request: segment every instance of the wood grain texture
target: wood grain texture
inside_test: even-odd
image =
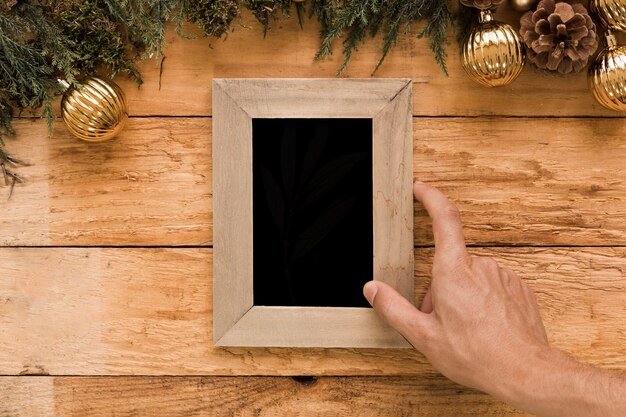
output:
[[[465,235],[469,244],[480,245],[626,245],[626,142],[626,124],[620,119],[526,119],[479,118],[475,119],[414,119],[414,161],[415,177],[438,187],[461,209]],[[416,245],[432,244],[430,221],[420,205],[416,203]]]
[[[412,350],[243,348],[214,348],[211,343],[212,249],[0,248],[0,375],[25,375],[0,377],[0,416],[218,415],[503,416],[524,415],[486,396],[455,385],[435,373],[422,356]],[[140,89],[131,81],[117,78],[129,98],[131,115],[159,117],[133,118],[118,140],[94,146],[73,140],[59,123],[51,140],[42,121],[17,120],[18,139],[7,141],[10,153],[29,159],[34,165],[20,170],[28,182],[17,187],[9,203],[0,192],[0,246],[23,245],[210,245],[213,241],[211,143],[211,80],[216,77],[334,77],[342,59],[340,39],[331,58],[315,63],[311,60],[319,45],[318,26],[309,20],[301,32],[295,18],[273,22],[267,37],[248,13],[234,24],[227,41],[201,39],[190,41],[178,38],[170,26],[162,79],[158,58],[139,63],[146,83]],[[414,119],[414,176],[441,187],[462,209],[467,242],[474,245],[626,245],[625,130],[623,119],[551,119],[566,116],[617,116],[596,104],[589,93],[584,74],[568,78],[541,76],[528,66],[513,85],[500,89],[484,89],[468,80],[460,67],[456,45],[450,48],[448,79],[438,70],[425,41],[403,34],[375,77],[410,77],[413,81],[413,115],[433,117]],[[551,342],[585,362],[626,370],[626,248],[519,248],[472,249],[473,253],[493,256],[520,274],[537,293]],[[346,77],[368,77],[378,59],[383,41],[379,38],[362,45],[347,70]],[[416,301],[421,299],[428,282],[432,248],[415,252]],[[236,375],[307,375],[374,375],[378,377],[323,378],[309,388],[282,377],[229,377]],[[415,244],[432,245],[430,225],[424,211],[415,205]],[[518,17],[505,1],[496,18],[516,24]],[[112,375],[104,378],[28,376],[29,375]],[[491,117],[506,116],[544,116],[536,119]],[[143,374],[179,377],[124,377]],[[196,28],[187,27],[186,33],[201,34]]]
[[[275,78],[271,79],[255,78],[213,79],[213,89],[218,88],[229,97],[251,118],[288,118],[292,117],[309,118],[372,118],[378,114],[391,102],[395,100],[401,91],[411,84],[411,80],[402,78],[369,79],[295,78]],[[400,101],[410,110],[410,104],[405,101]],[[220,101],[213,100],[213,108],[217,111],[215,107]]]
[[[474,245],[562,245],[593,246],[626,245],[626,179],[624,170],[626,125],[619,119],[433,118],[414,118],[414,177],[440,187],[461,209],[467,242]],[[25,245],[204,245],[213,243],[212,216],[211,120],[201,118],[131,118],[128,128],[117,140],[96,146],[76,141],[58,124],[53,138],[48,138],[43,121],[19,121],[16,126],[21,133],[17,139],[8,141],[9,150],[17,156],[28,156],[33,165],[19,170],[28,180],[17,186],[10,202],[0,196],[0,246]],[[419,204],[415,204],[415,245],[433,245],[429,220]]]
[[[42,377],[0,377],[0,415],[13,417],[50,416],[60,417],[79,416],[91,417],[102,416],[204,416],[227,417],[321,416],[376,417],[419,416],[423,417],[450,416],[468,417],[473,416],[528,416],[482,393],[459,386],[438,375],[427,374],[421,377],[406,378],[398,377],[360,377],[350,378],[324,377],[307,386],[287,377],[250,377],[246,378],[226,377],[66,377],[62,378]],[[30,393],[30,397],[16,398],[14,394],[21,391]]]
[[[373,117],[373,206],[374,266],[374,280],[387,282],[406,298],[411,299],[414,285],[413,280],[409,278],[413,269],[413,211],[414,213],[412,186],[413,162],[412,153],[413,143],[411,109],[412,98],[410,84],[406,84],[394,94],[394,98]]]
[[[215,247],[213,338],[217,346],[407,348],[410,344],[369,309],[253,307],[253,202],[252,118],[371,118],[373,122],[372,142],[373,150],[373,188],[374,278],[394,286],[405,297],[412,297],[413,244],[412,163],[411,96],[410,79],[369,80],[321,79],[214,79],[213,84],[213,140]]]
[[[0,187],[0,245],[158,245],[207,244],[212,241],[212,232],[207,226],[211,221],[211,184],[210,119],[142,119],[132,118],[121,136],[109,142],[95,144],[79,141],[70,135],[61,123],[56,123],[53,138],[48,137],[45,123],[41,120],[33,121],[22,120],[15,123],[20,135],[14,140],[7,140],[10,151],[21,158],[28,158],[32,166],[18,169],[26,178],[26,183],[16,186],[12,198],[7,201],[8,187]]]
[[[254,306],[215,344],[219,346],[265,347],[368,348],[411,348],[410,344],[397,332],[381,320],[374,310],[369,308],[307,307],[290,307]]]
[[[252,143],[252,119],[232,96],[223,86],[223,82],[214,81],[213,103],[215,110],[213,129],[212,153],[215,181],[213,206],[215,211],[215,250],[216,256],[214,288],[214,299],[213,342],[219,342],[253,305],[253,242],[252,235],[253,227],[252,174],[253,170]]]
[[[335,77],[343,59],[341,40],[335,42],[333,56],[315,63],[313,58],[320,45],[318,24],[313,20],[304,22],[305,29],[300,31],[296,17],[272,22],[272,27],[264,39],[262,26],[245,12],[241,20],[235,20],[226,40],[211,40],[204,38],[198,29],[190,26],[185,28],[185,32],[199,36],[195,41],[178,38],[172,25],[166,35],[169,46],[165,48],[166,59],[163,65],[163,74],[159,88],[160,59],[154,58],[138,64],[146,82],[139,89],[132,80],[117,79],[128,96],[131,115],[207,116],[211,114],[211,82],[212,78]],[[400,34],[398,41],[375,76],[412,78],[414,87],[413,115],[430,116],[451,115],[455,116],[476,115],[558,116],[593,115],[620,116],[595,103],[589,91],[584,71],[572,77],[560,77],[541,75],[528,64],[515,83],[503,88],[487,89],[469,80],[461,67],[457,45],[451,33],[448,60],[449,77],[445,76],[436,64],[427,39],[416,40],[417,26],[411,34]],[[369,77],[380,57],[383,40],[379,37],[360,46],[345,73],[345,77]],[[521,14],[510,10],[508,5],[502,5],[495,17],[518,27]]]
[[[34,416],[49,417],[55,415],[54,392],[54,378],[28,377],[0,377],[0,416],[5,417],[29,417]]]
[[[410,349],[300,349],[278,348],[213,348],[211,331],[212,267],[210,249],[54,248],[0,248],[0,268],[3,272],[0,288],[0,374],[5,375],[276,375],[421,375],[434,371],[421,355]],[[501,264],[518,272],[536,292],[551,342],[584,361],[601,366],[626,369],[626,248],[492,248],[471,250],[473,254],[494,256]],[[433,249],[417,249],[415,253],[416,300],[421,300],[427,286]]]

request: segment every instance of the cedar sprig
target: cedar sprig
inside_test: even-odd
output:
[[[262,25],[264,29],[264,35],[265,37],[270,24],[270,18],[276,19],[279,11],[285,16],[289,17],[290,15],[291,9],[293,2],[292,0],[241,0],[243,6],[251,11],[256,18]]]
[[[123,7],[124,3],[116,0],[85,0],[78,2],[74,0],[53,0],[51,4],[50,16],[54,16],[61,30],[61,36],[71,50],[76,54],[76,58],[70,63],[80,74],[94,74],[101,68],[105,68],[111,77],[123,73],[141,83],[141,78],[135,62],[146,49],[146,45],[128,7]]]
[[[425,11],[432,17],[426,21],[424,28],[418,33],[418,38],[430,38],[429,45],[434,54],[435,59],[446,76],[448,75],[447,67],[445,61],[447,54],[445,47],[448,43],[446,32],[451,23],[451,15],[449,9],[445,6],[445,2],[432,2],[428,5],[432,8]]]
[[[15,172],[7,166],[15,167],[22,166],[27,166],[29,163],[14,158],[0,150],[0,172],[2,172],[2,176],[4,181],[5,186],[9,186],[10,187],[7,199],[10,199],[13,193],[14,188],[16,184],[24,182],[24,178]]]
[[[331,0],[312,0],[312,8],[318,16],[322,15],[322,44],[316,56],[316,60],[326,56],[332,52],[331,46],[333,41],[345,34],[343,45],[344,61],[338,72],[340,76],[350,61],[353,51],[357,50],[358,46],[366,40],[368,32],[372,37],[382,32],[384,40],[381,56],[373,72],[377,71],[391,49],[395,45],[400,34],[410,32],[412,25],[417,23],[426,25],[418,34],[418,38],[426,37],[430,38],[430,47],[443,72],[447,74],[447,69],[445,64],[447,39],[446,31],[453,21],[446,1],[434,0],[346,0],[339,5]]]
[[[210,0],[191,0],[181,2],[181,16],[193,23],[198,24],[203,30],[206,36],[217,38],[221,37],[227,33],[233,20],[240,13],[239,5],[237,0],[224,0],[220,1]]]
[[[381,34],[384,41],[379,61],[373,71],[378,70],[400,35],[410,32],[413,25],[422,25],[416,36],[429,38],[432,51],[443,71],[447,73],[445,64],[447,40],[446,31],[449,26],[462,27],[471,20],[471,16],[463,16],[453,21],[446,1],[436,0],[308,0],[304,3],[291,0],[6,0],[0,0],[0,163],[4,163],[3,174],[10,164],[5,151],[3,137],[15,135],[11,122],[14,115],[26,109],[39,109],[51,128],[54,118],[51,102],[62,91],[57,79],[61,78],[73,84],[83,76],[101,72],[112,77],[119,73],[125,74],[141,85],[141,75],[136,65],[139,59],[157,56],[163,60],[166,24],[174,21],[178,34],[187,38],[192,37],[182,33],[183,22],[189,21],[200,26],[207,37],[218,38],[227,36],[236,17],[240,15],[242,9],[248,9],[262,25],[265,33],[279,15],[290,16],[294,6],[299,20],[308,7],[308,17],[314,17],[319,21],[321,44],[315,59],[323,58],[332,52],[332,43],[343,36],[343,63],[339,69],[340,74],[345,70],[353,54],[368,37]]]
[[[329,36],[331,28],[336,17],[336,12],[338,4],[341,0],[309,0],[310,4],[308,15],[309,19],[315,16],[320,24],[320,37],[322,40],[322,45],[317,55],[320,56],[325,56],[331,53],[330,44],[324,44],[323,40]]]
[[[52,108],[52,102],[62,89],[57,79],[62,78],[73,84],[80,74],[91,73],[101,69],[111,74],[123,72],[140,80],[140,76],[134,65],[137,53],[143,46],[140,39],[134,35],[142,31],[127,28],[130,21],[126,8],[120,8],[120,2],[115,0],[91,0],[76,2],[69,0],[50,0],[7,2],[0,10],[0,162],[5,183],[11,185],[11,195],[14,185],[24,179],[10,169],[19,166],[21,162],[6,153],[3,137],[15,135],[11,121],[16,111],[27,109],[41,109],[41,115],[47,120],[50,132],[55,118]]]

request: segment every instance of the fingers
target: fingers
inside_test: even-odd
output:
[[[457,207],[449,201],[441,191],[429,185],[419,182],[415,182],[414,187],[414,195],[423,204],[432,220],[436,251],[436,256],[443,258],[448,263],[455,262],[467,256],[459,211]]]
[[[370,281],[364,285],[363,292],[365,297],[382,319],[394,328],[401,334],[415,347],[421,350],[425,342],[425,337],[429,323],[430,316],[423,313],[418,310],[406,299],[402,296],[393,288],[384,282],[378,281]]]

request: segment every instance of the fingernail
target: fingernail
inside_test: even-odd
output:
[[[370,281],[365,284],[363,289],[363,293],[365,297],[371,305],[373,305],[373,301],[376,294],[378,290],[377,284],[373,281]]]

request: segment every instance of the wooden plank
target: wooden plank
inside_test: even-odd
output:
[[[572,245],[583,246],[626,245],[626,186],[624,164],[626,157],[626,125],[619,119],[590,119],[414,118],[414,176],[440,187],[462,210],[467,243],[477,245]],[[28,181],[17,186],[10,202],[0,195],[0,246],[27,245],[203,245],[212,243],[211,142],[211,120],[202,118],[130,118],[128,129],[115,141],[99,144],[77,142],[59,123],[52,139],[47,138],[45,123],[21,120],[16,123],[21,133],[18,139],[8,141],[9,150],[17,156],[27,156],[34,165],[19,170]],[[430,224],[425,212],[415,204],[415,244],[432,245]],[[8,193],[8,188],[0,188],[0,193]]]
[[[393,100],[373,118],[373,193],[374,279],[391,284],[403,297],[410,298],[413,292],[413,283],[409,278],[414,267],[413,252],[414,226],[414,212],[412,187],[413,161],[412,153],[413,143],[411,110],[412,90],[406,85],[394,95]]]
[[[216,344],[217,346],[272,347],[303,347],[340,348],[411,348],[411,346],[398,332],[381,320],[373,309],[357,307],[298,307],[276,306],[253,306]],[[413,283],[410,277],[404,281]]]
[[[216,82],[213,98],[216,118],[213,127],[216,139],[212,141],[212,152],[215,180],[213,208],[217,214],[215,228],[216,243],[215,248],[216,254],[215,273],[218,278],[214,283],[215,299],[213,329],[214,341],[220,340],[245,314],[253,304],[253,284],[251,279],[253,271],[253,244],[252,233],[253,229],[252,184],[252,119],[222,85]]]
[[[218,89],[233,100],[250,118],[289,118],[294,116],[304,118],[374,118],[390,103],[397,99],[400,94],[411,85],[411,80],[404,78],[390,78],[373,80],[360,78],[352,79],[309,78],[305,79],[291,78],[266,79],[262,78],[247,78],[245,79],[213,79],[213,90]],[[409,110],[410,97],[406,97],[401,101]],[[213,106],[222,105],[223,99],[213,101]],[[409,119],[412,113],[408,113]]]
[[[55,416],[54,395],[54,378],[28,377],[0,377],[0,415],[4,417],[8,417]]]
[[[0,416],[23,417],[36,415],[73,416],[147,415],[154,416],[198,416],[203,415],[236,417],[311,416],[361,416],[365,417],[404,416],[428,417],[433,416],[530,416],[484,394],[455,384],[439,375],[426,375],[412,378],[398,377],[323,377],[309,385],[296,382],[292,378],[252,377],[65,377],[0,377]],[[17,390],[30,393],[29,397],[18,399],[13,396]],[[54,410],[47,408],[48,401],[54,404]]]
[[[626,124],[620,119],[480,119],[414,119],[414,161],[415,177],[438,187],[461,209],[467,243],[477,245],[626,245],[626,239],[626,143],[623,138],[626,134]],[[416,245],[432,244],[431,225],[424,210],[416,203]]]
[[[305,21],[305,30],[300,30],[296,18],[275,21],[264,39],[262,27],[247,12],[240,21],[236,20],[226,40],[208,40],[196,27],[188,27],[185,31],[199,37],[195,40],[180,39],[170,25],[166,35],[168,42],[161,81],[159,86],[160,59],[155,58],[141,62],[139,66],[146,82],[139,89],[132,80],[118,79],[120,84],[128,95],[131,115],[169,115],[186,116],[211,114],[211,78],[247,77],[334,77],[343,60],[341,39],[334,44],[335,52],[330,58],[319,62],[313,62],[313,58],[319,47],[319,27],[315,21]],[[595,103],[588,89],[585,71],[570,78],[541,75],[528,64],[515,83],[503,88],[487,89],[469,80],[461,67],[458,48],[451,34],[448,60],[449,77],[445,76],[438,67],[428,46],[428,40],[417,40],[415,27],[413,33],[401,36],[375,77],[412,77],[414,88],[414,115],[430,116],[451,115],[527,115],[550,116],[596,115],[619,116]],[[346,77],[369,77],[380,56],[383,39],[379,37],[360,46],[346,72]],[[510,10],[508,5],[503,5],[495,17],[518,27],[521,14]]]
[[[0,268],[4,276],[0,283],[0,328],[4,332],[0,342],[0,375],[35,374],[66,375],[262,375],[420,375],[433,371],[421,355],[410,349],[300,349],[278,348],[213,348],[211,335],[212,307],[212,258],[210,249],[70,248],[0,248]],[[626,248],[492,248],[471,250],[474,254],[491,255],[520,274],[536,292],[549,337],[554,344],[588,363],[626,370]],[[433,249],[417,249],[415,253],[416,301],[420,300],[427,287]]]
[[[11,152],[17,156],[28,159],[32,166],[18,169],[27,179],[26,183],[16,186],[12,198],[7,202],[8,187],[0,188],[0,245],[156,245],[207,244],[211,242],[212,232],[208,226],[212,220],[211,201],[211,161],[210,142],[211,124],[209,119],[140,119],[132,118],[121,136],[109,142],[97,144],[82,142],[72,137],[60,122],[56,124],[54,136],[49,139],[44,121],[20,121],[16,124],[20,134],[17,140],[8,142]]]

